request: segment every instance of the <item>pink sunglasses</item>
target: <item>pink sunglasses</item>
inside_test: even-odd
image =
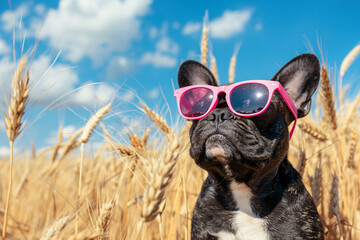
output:
[[[290,132],[290,140],[293,133],[297,119],[297,109],[287,93],[280,83],[276,81],[260,80],[249,80],[226,86],[196,85],[192,85],[175,90],[175,96],[180,114],[186,119],[191,120],[197,120],[203,118],[208,115],[211,111],[215,109],[218,102],[218,94],[224,91],[227,104],[229,108],[235,115],[243,117],[253,117],[262,114],[269,106],[274,92],[276,89],[280,93],[295,118],[293,126]]]

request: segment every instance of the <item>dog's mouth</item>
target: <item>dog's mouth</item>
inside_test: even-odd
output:
[[[224,135],[220,134],[214,134],[207,138],[205,142],[205,154],[207,158],[212,159],[217,159],[221,161],[227,161],[227,159],[231,158],[233,154],[232,148],[233,148],[232,144]]]
[[[222,134],[217,133],[209,136],[206,140],[204,144],[204,152],[207,159],[219,161],[223,163],[227,163],[234,159],[240,160],[239,164],[240,163],[246,164],[248,167],[256,169],[264,167],[269,160],[270,160],[271,156],[264,155],[256,156],[257,155],[248,156],[248,153],[243,153],[237,149],[231,141],[226,136]]]

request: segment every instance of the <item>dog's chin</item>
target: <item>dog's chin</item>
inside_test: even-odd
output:
[[[217,160],[222,162],[226,162],[233,157],[232,145],[230,141],[223,135],[219,134],[215,134],[208,137],[208,138],[205,142],[205,149],[204,147],[206,159],[207,158],[213,160]]]

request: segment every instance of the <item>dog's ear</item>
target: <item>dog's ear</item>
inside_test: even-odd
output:
[[[178,73],[178,84],[180,88],[192,85],[200,85],[198,84],[206,85],[210,85],[217,86],[217,82],[214,77],[212,73],[205,67],[202,64],[192,60],[188,60],[184,62],[183,62],[180,67]]]
[[[320,64],[318,59],[315,55],[311,54],[303,54],[296,57],[290,61],[278,71],[272,79],[280,82],[293,101],[298,111],[298,118],[304,117],[309,113],[311,106],[311,98],[313,94],[316,90],[319,82],[320,76]]]

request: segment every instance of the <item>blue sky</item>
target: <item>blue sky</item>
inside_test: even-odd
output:
[[[279,1],[222,1],[211,1],[95,0],[23,1],[13,0],[10,7],[7,1],[0,1],[0,86],[5,95],[9,92],[14,61],[12,57],[13,39],[13,29],[15,29],[15,46],[18,61],[23,44],[25,56],[31,57],[30,50],[38,39],[39,43],[31,66],[30,75],[34,89],[31,94],[28,111],[25,117],[27,124],[22,136],[16,141],[17,151],[22,151],[30,146],[32,140],[39,150],[56,142],[56,132],[60,125],[65,127],[65,137],[83,125],[92,113],[108,102],[113,102],[113,108],[105,123],[118,139],[126,138],[126,132],[134,126],[140,133],[146,118],[138,109],[138,104],[142,101],[166,115],[168,120],[175,123],[178,116],[173,91],[173,82],[176,86],[177,70],[181,62],[187,59],[199,60],[200,52],[201,25],[206,10],[208,10],[210,25],[210,42],[217,61],[219,76],[222,83],[227,82],[229,61],[237,44],[242,43],[237,58],[235,82],[250,79],[270,79],[281,66],[298,54],[313,51],[320,57],[319,44],[327,64],[335,68],[330,70],[336,75],[341,62],[348,52],[360,42],[360,1],[354,1]],[[359,92],[360,62],[356,60],[344,77],[344,84],[351,85],[350,98]],[[2,123],[0,129],[0,157],[8,153],[8,140]],[[44,108],[57,101],[42,113]],[[48,70],[56,58],[54,65]]]

